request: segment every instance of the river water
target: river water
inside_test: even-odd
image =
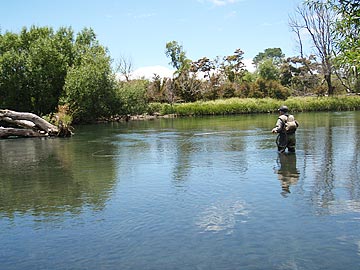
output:
[[[295,269],[358,269],[360,262],[360,112],[340,112],[336,113],[304,113],[296,115],[301,125],[297,132],[297,154],[277,154],[275,142],[276,136],[270,132],[276,121],[277,115],[249,115],[218,117],[163,119],[148,121],[77,126],[74,137],[67,139],[18,139],[0,140],[0,270],[23,269],[155,269]]]

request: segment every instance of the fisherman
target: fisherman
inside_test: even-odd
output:
[[[283,105],[278,109],[279,115],[278,120],[277,118],[276,126],[272,129],[272,133],[278,133],[278,135],[276,141],[279,153],[284,153],[287,147],[288,151],[289,152],[295,152],[296,141],[295,134],[296,130],[299,125],[297,121],[295,120],[293,115],[289,115],[288,112],[288,107]]]

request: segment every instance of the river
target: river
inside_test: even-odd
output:
[[[300,123],[297,133],[297,150],[295,154],[277,154],[275,142],[276,136],[270,133],[277,119],[276,114],[182,118],[77,126],[73,138],[23,139],[0,140],[0,270],[30,269],[205,269],[307,269],[357,269],[360,264],[360,112],[300,113],[295,116]]]

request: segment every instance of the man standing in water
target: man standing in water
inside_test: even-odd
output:
[[[281,153],[285,152],[286,148],[287,148],[289,152],[295,152],[296,141],[295,134],[296,130],[298,126],[298,122],[295,120],[293,115],[289,115],[288,112],[288,107],[286,106],[282,106],[278,109],[279,115],[279,117],[276,123],[276,126],[272,129],[272,133],[278,133],[277,140],[276,138],[276,142],[278,149],[278,151]]]

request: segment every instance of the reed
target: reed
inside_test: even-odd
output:
[[[321,111],[333,111],[356,110],[360,110],[360,96],[336,96],[332,97],[292,97],[284,101],[268,98],[261,99],[249,98],[242,98],[221,99],[213,101],[200,101],[189,103],[180,103],[171,105],[167,104],[156,105],[156,107],[159,111],[160,114],[175,114],[181,116],[219,115],[243,114],[256,113],[267,113],[276,112],[280,105],[284,105],[288,106],[292,112]]]
[[[303,112],[308,111],[337,111],[356,110],[360,110],[360,96],[335,96],[331,97],[299,97],[287,99],[285,103],[293,111]]]

